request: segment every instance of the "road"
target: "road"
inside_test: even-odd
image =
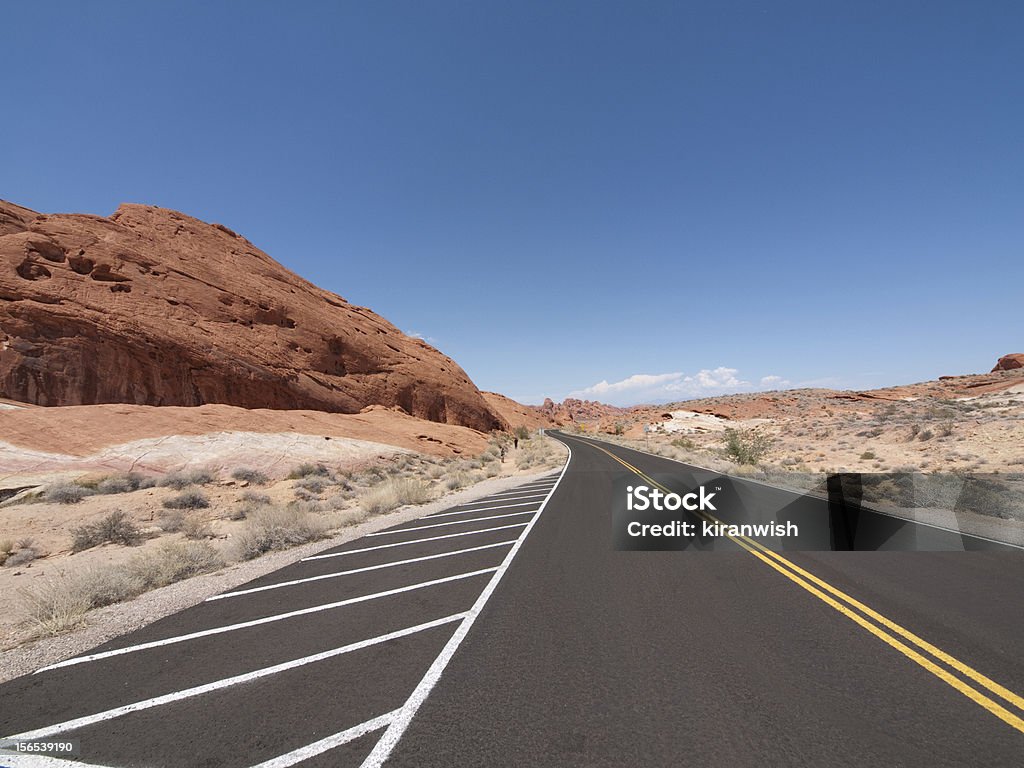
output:
[[[112,766],[702,766],[1020,766],[1024,761],[1024,667],[1024,553],[905,523],[889,530],[889,538],[940,551],[809,551],[734,536],[685,551],[616,551],[612,525],[622,513],[625,486],[643,482],[681,493],[708,482],[724,488],[715,515],[725,523],[792,513],[808,525],[812,515],[835,518],[827,504],[613,445],[555,433],[572,451],[565,469],[530,485],[389,529],[286,568],[52,668],[0,685],[0,734],[78,739],[83,763]]]

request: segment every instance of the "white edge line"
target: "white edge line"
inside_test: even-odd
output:
[[[515,523],[485,529],[434,536],[416,540],[399,542],[356,549],[310,556],[302,559],[304,561],[324,559],[394,547],[417,544],[427,542],[463,536],[503,530],[516,527],[524,527],[528,523]]]
[[[521,499],[541,498],[547,495],[549,489],[544,489],[534,493],[518,494],[500,498],[493,498],[477,499],[472,501],[454,505],[443,510],[426,516],[423,519],[448,513],[446,510],[453,510],[462,507],[471,507],[475,505],[484,505],[491,506]]]
[[[400,710],[396,710],[372,719],[320,740],[254,766],[251,768],[286,768],[321,754],[329,750],[389,725]]]
[[[65,667],[177,643],[265,624],[390,596],[417,589],[428,587],[494,572],[494,567],[418,583],[381,592],[364,595],[335,602],[264,617],[230,625],[221,626],[186,634],[83,656],[74,657],[39,669],[34,674]]]
[[[286,671],[434,628],[466,618],[467,613],[459,613],[319,653],[197,686],[125,705],[41,728],[6,737],[10,739],[40,739],[120,717],[132,713],[171,703]]]
[[[418,557],[336,572],[286,581],[243,590],[223,593],[206,599],[211,601],[265,591],[354,574],[454,556],[512,544],[514,540],[500,542]]]
[[[372,750],[363,762],[360,768],[379,768],[383,765],[411,722],[419,708],[427,698],[498,584],[563,478],[572,460],[572,449],[563,442],[568,452],[565,464],[549,494],[503,561],[452,636]]]
[[[421,518],[412,522],[421,522],[433,520],[439,517],[458,515],[477,512],[512,508],[522,506],[528,506],[538,504],[538,500],[505,505],[488,507],[481,507],[456,511],[438,513]]]
[[[504,491],[494,493],[482,498],[497,498],[531,491],[544,490],[548,490],[555,484],[552,482],[546,482],[542,483],[532,484],[522,486]]]
[[[383,531],[367,534],[368,537],[373,536],[393,535],[434,528],[452,525],[458,525],[482,521],[505,518],[527,514],[531,514],[537,511],[532,509],[513,513],[482,517],[465,520],[452,521],[410,528],[396,529]]]

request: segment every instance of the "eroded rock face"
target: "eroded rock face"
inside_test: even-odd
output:
[[[231,230],[163,208],[123,204],[111,218],[72,214],[42,215],[0,200],[0,397],[42,405],[113,403],[191,406],[218,402],[247,408],[306,409],[356,413],[368,405],[396,406],[416,417],[488,431],[505,425],[457,363],[421,340],[410,338],[375,313],[301,279]]]
[[[1016,353],[1003,356],[998,361],[992,372],[1007,370],[1012,370],[1020,368],[1024,368],[1024,353]]]

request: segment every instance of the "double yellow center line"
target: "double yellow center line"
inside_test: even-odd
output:
[[[1024,713],[1024,698],[1006,688],[869,607],[754,540],[744,536],[728,536],[730,540],[844,616],[857,624],[1020,732],[1024,734],[1024,721],[1018,712]],[[588,442],[590,446],[598,449],[652,485],[667,493],[671,491],[628,462],[604,448]],[[697,512],[709,522],[722,523],[719,519],[705,512]],[[977,688],[952,673],[950,668],[977,685]],[[986,691],[1001,699],[1003,703],[988,695]],[[1016,712],[1007,707],[1004,703],[1016,708]]]

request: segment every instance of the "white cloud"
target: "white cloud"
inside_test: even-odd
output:
[[[591,386],[568,393],[569,397],[598,400],[615,405],[631,405],[643,403],[660,403],[737,393],[784,388],[792,382],[779,375],[768,375],[761,377],[756,385],[740,377],[738,369],[721,366],[714,369],[703,369],[695,373],[674,372],[657,374],[635,374],[615,382],[601,381]]]
[[[437,341],[435,338],[428,336],[416,331],[407,331],[404,335],[421,340],[433,345],[437,345]]]
[[[790,381],[780,376],[774,375],[768,375],[760,378],[760,387],[768,389],[778,389],[790,385]]]

